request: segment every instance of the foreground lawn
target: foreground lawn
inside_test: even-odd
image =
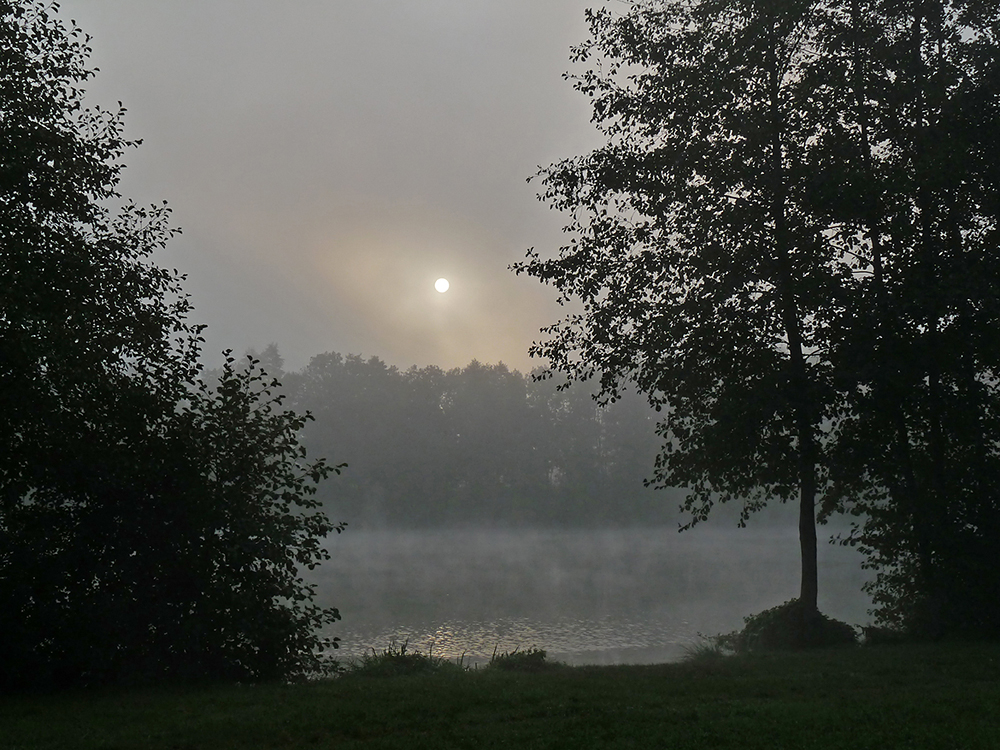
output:
[[[1000,644],[965,644],[865,648],[736,658],[694,664],[560,668],[532,674],[485,671],[386,678],[351,676],[312,685],[195,688],[184,690],[150,690],[0,699],[0,747],[4,750],[46,748],[98,749],[337,748],[666,748],[844,748],[849,750],[1000,748]]]

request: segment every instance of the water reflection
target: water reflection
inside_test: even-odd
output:
[[[342,658],[397,644],[451,658],[481,661],[498,651],[536,646],[569,663],[649,663],[676,659],[699,634],[736,630],[745,615],[785,601],[798,591],[798,541],[794,529],[737,530],[705,528],[679,535],[674,528],[587,531],[521,530],[487,531],[351,531],[331,541],[332,558],[316,575],[322,602],[337,605],[345,619],[333,631],[342,639]],[[869,602],[859,591],[865,578],[856,551],[824,544],[820,551],[821,610],[851,623],[864,623]]]
[[[656,620],[637,621],[624,618],[605,617],[598,620],[571,618],[542,621],[525,618],[513,618],[482,622],[466,621],[449,621],[429,626],[400,626],[366,630],[347,627],[337,630],[344,643],[338,656],[343,659],[357,658],[364,652],[379,651],[390,645],[397,647],[407,643],[409,649],[471,664],[487,662],[494,651],[501,653],[517,649],[544,648],[552,659],[574,664],[617,663],[647,663],[673,660],[683,655],[685,647],[695,639],[695,633],[686,621]]]

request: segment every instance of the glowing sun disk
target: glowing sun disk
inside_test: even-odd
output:
[[[434,287],[439,293],[443,293],[449,290],[450,285],[448,280],[444,278],[440,278],[435,281]]]

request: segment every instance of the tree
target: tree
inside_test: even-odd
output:
[[[328,353],[315,356],[303,370],[288,374],[282,381],[293,407],[317,415],[302,437],[309,449],[323,456],[334,448],[350,459],[351,469],[344,482],[328,486],[322,496],[327,507],[357,523],[406,527],[473,523],[491,525],[632,523],[663,519],[663,512],[650,506],[638,457],[655,455],[655,444],[648,413],[641,413],[625,401],[603,410],[583,391],[558,392],[551,382],[536,381],[501,364],[476,363],[446,371],[433,366],[400,370],[374,358]]]
[[[1000,530],[998,386],[1000,307],[994,290],[1000,280],[1000,257],[997,253],[997,151],[995,135],[1000,108],[997,28],[1000,12],[991,4],[938,1],[893,4],[855,0],[844,5],[830,36],[829,73],[839,82],[845,117],[828,128],[827,183],[855,200],[836,200],[832,190],[822,190],[824,209],[860,262],[851,293],[853,303],[835,354],[849,388],[836,434],[838,472],[830,501],[861,516],[853,541],[860,544],[879,573],[871,589],[883,622],[938,634],[949,628],[1000,633],[1000,612],[994,596],[1000,584],[995,539]]]
[[[567,229],[573,239],[550,260],[533,252],[513,269],[556,286],[560,301],[580,300],[583,309],[545,330],[551,338],[532,346],[532,354],[550,358],[551,370],[582,381],[600,374],[600,397],[615,401],[626,383],[635,383],[666,416],[657,429],[665,442],[655,464],[654,483],[690,490],[684,504],[693,524],[706,518],[714,503],[737,500],[743,503],[742,521],[770,500],[798,501],[802,567],[800,598],[807,616],[817,610],[815,504],[827,477],[821,432],[835,398],[830,362],[822,355],[832,339],[831,313],[851,272],[844,255],[806,204],[804,164],[828,115],[825,101],[804,87],[810,71],[820,57],[823,4],[798,1],[666,0],[633,3],[618,17],[606,9],[587,13],[592,38],[574,49],[573,60],[593,66],[576,80],[576,88],[592,99],[595,125],[607,136],[607,145],[585,156],[568,159],[542,170],[543,199],[572,216]]]
[[[800,600],[806,612],[816,609],[815,504],[824,515],[846,509],[861,518],[853,537],[879,572],[872,589],[881,617],[891,623],[927,621],[939,633],[945,618],[958,627],[996,632],[998,497],[998,302],[996,125],[1000,108],[995,7],[962,0],[779,2],[775,0],[653,0],[633,3],[619,18],[606,11],[589,14],[592,40],[574,50],[576,60],[598,65],[577,79],[577,87],[593,99],[595,121],[609,138],[606,148],[543,169],[544,200],[573,214],[570,243],[551,261],[534,254],[515,268],[557,286],[563,301],[579,298],[584,310],[549,328],[551,339],[532,348],[572,380],[601,375],[603,398],[616,399],[623,382],[634,381],[667,416],[659,429],[666,443],[656,465],[656,482],[690,488],[686,508],[700,521],[716,501],[744,500],[744,518],[769,498],[799,498],[803,572]]]
[[[217,387],[201,382],[163,427],[166,461],[156,468],[170,477],[161,491],[148,494],[138,526],[150,532],[147,539],[135,539],[149,550],[142,597],[153,608],[140,622],[157,633],[142,646],[144,658],[155,659],[155,673],[182,670],[242,680],[269,680],[301,676],[324,669],[323,650],[336,647],[336,640],[321,636],[320,630],[340,619],[337,610],[313,606],[314,589],[300,578],[300,569],[313,568],[330,555],[319,542],[344,524],[333,525],[317,508],[316,484],[342,467],[331,467],[323,460],[308,462],[298,436],[311,416],[280,409],[284,396],[273,394],[280,384],[261,370],[256,359],[239,368],[228,352]]]
[[[199,381],[200,328],[185,322],[190,306],[180,287],[181,277],[149,262],[150,253],[171,237],[167,207],[114,206],[122,152],[133,144],[122,138],[122,114],[82,108],[82,85],[89,79],[87,38],[75,25],[67,29],[44,2],[0,1],[0,445],[0,689],[178,678],[265,679],[299,674],[316,665],[316,650],[327,644],[312,628],[338,616],[310,606],[311,591],[297,578],[297,567],[323,559],[317,540],[334,528],[325,517],[312,511],[311,484],[335,469],[322,462],[307,464],[295,440],[303,419],[279,411],[253,369],[241,374],[228,369],[216,390]]]
[[[116,162],[130,143],[121,138],[122,109],[115,113],[81,109],[81,92],[74,87],[88,80],[86,39],[76,27],[67,32],[41,3],[0,3],[2,112],[0,224],[2,271],[0,279],[0,399],[0,437],[6,449],[4,468],[6,502],[22,498],[37,472],[53,472],[52,465],[66,466],[75,460],[61,451],[81,431],[98,429],[92,411],[110,407],[127,392],[165,386],[151,363],[161,362],[170,347],[170,334],[192,332],[177,326],[189,309],[176,275],[141,261],[153,248],[164,244],[172,233],[166,222],[167,208],[142,209],[130,204],[114,216],[105,205],[113,197],[121,166]],[[48,450],[53,456],[48,468],[28,458]]]

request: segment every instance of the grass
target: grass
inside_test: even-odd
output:
[[[7,750],[71,748],[82,750],[288,748],[619,748],[849,748],[853,750],[904,748],[954,749],[1000,748],[1000,644],[953,643],[833,649],[692,660],[687,663],[651,666],[559,667],[532,672],[497,669],[447,669],[383,678],[360,671],[325,682],[287,686],[230,686],[70,694],[0,699],[0,748]]]
[[[442,657],[437,657],[430,653],[425,654],[417,650],[408,651],[408,642],[404,642],[400,647],[393,643],[381,652],[372,649],[370,654],[363,654],[359,659],[349,662],[345,667],[346,674],[373,677],[394,677],[452,671],[461,671],[465,670],[464,657],[455,663]]]
[[[499,652],[496,647],[486,668],[495,670],[529,672],[536,672],[545,670],[563,668],[562,664],[547,661],[547,651],[532,647],[526,650],[515,649],[511,651]]]
[[[689,663],[702,663],[711,662],[731,657],[735,654],[732,649],[725,646],[723,639],[717,636],[711,637],[699,634],[699,640],[684,646],[685,661]]]

